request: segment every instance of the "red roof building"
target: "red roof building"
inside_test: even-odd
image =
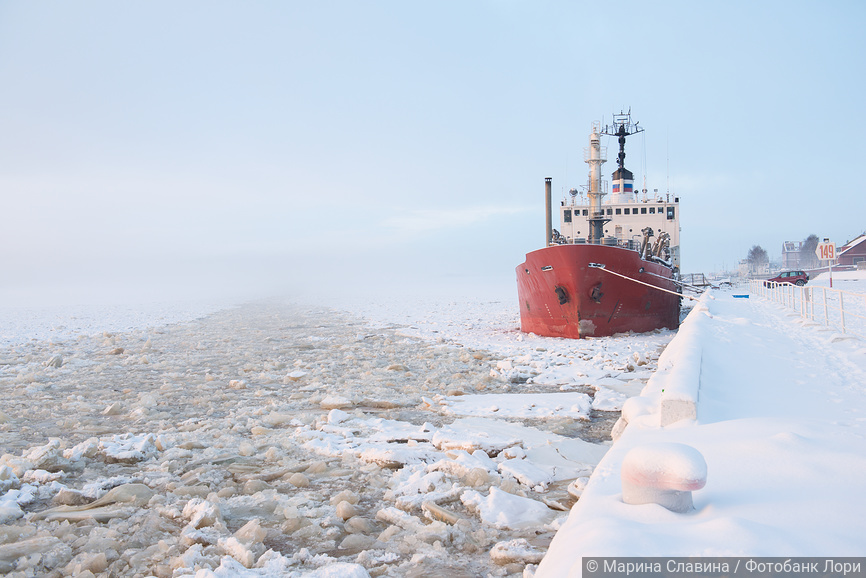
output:
[[[841,266],[850,266],[857,268],[858,262],[866,262],[866,233],[856,238],[837,250],[837,263]]]

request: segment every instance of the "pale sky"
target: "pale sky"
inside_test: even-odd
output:
[[[708,272],[734,266],[757,243],[777,258],[784,240],[801,240],[811,233],[842,243],[866,230],[866,206],[859,182],[866,154],[860,120],[864,91],[866,4],[857,0],[817,2],[558,2],[478,1],[36,2],[0,0],[0,198],[4,212],[0,237],[0,289],[107,278],[243,278],[252,283],[347,283],[342,271],[384,279],[400,275],[444,279],[494,275],[511,282],[516,266],[543,242],[543,177],[552,176],[556,202],[568,189],[585,183],[587,168],[582,156],[591,124],[629,107],[646,132],[628,142],[626,166],[649,186],[680,197],[683,272]],[[615,140],[609,139],[609,161],[603,168],[607,177],[615,168]]]

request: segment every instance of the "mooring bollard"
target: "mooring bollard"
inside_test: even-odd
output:
[[[674,512],[683,513],[693,509],[692,491],[703,488],[706,484],[707,466],[702,454],[690,446],[678,443],[653,443],[635,447],[627,453],[622,463],[621,474],[623,493],[623,501],[628,504],[639,504],[656,503]]]

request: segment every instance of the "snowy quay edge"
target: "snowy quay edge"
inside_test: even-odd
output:
[[[713,291],[704,295],[682,324],[681,329],[660,358],[658,368],[641,395],[628,400],[613,434],[616,440],[599,465],[535,573],[536,578],[583,575],[582,560],[591,557],[678,556],[684,557],[765,556],[860,557],[866,555],[866,547],[860,538],[866,530],[866,506],[859,498],[866,466],[866,348],[862,342],[803,319],[779,305],[760,299],[735,299],[731,292]],[[705,478],[690,494],[694,503],[679,513],[653,499],[659,472],[694,478],[695,470]],[[636,458],[641,464],[645,494],[627,504],[625,460]],[[688,447],[705,460],[703,473],[675,450]]]

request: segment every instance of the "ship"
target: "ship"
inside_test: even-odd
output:
[[[544,247],[526,254],[526,261],[516,268],[521,331],[544,336],[571,338],[600,337],[629,332],[641,333],[659,329],[676,329],[679,324],[681,300],[679,226],[679,197],[647,191],[645,183],[642,189],[635,190],[633,173],[624,167],[626,138],[644,130],[633,121],[630,112],[613,115],[613,122],[603,127],[600,122],[593,122],[584,158],[589,167],[589,177],[582,189],[571,189],[559,208],[560,229],[552,229],[551,177],[545,179],[546,226]],[[608,182],[602,178],[601,165],[606,162],[607,147],[601,145],[601,135],[617,137],[619,146],[617,169],[611,174],[612,192],[608,200]]]

